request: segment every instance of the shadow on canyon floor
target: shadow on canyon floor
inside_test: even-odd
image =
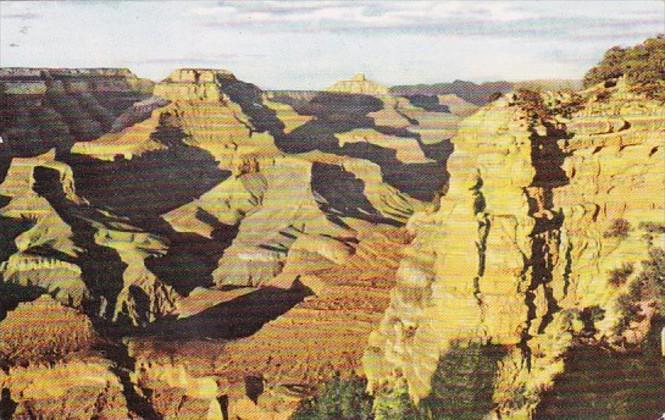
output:
[[[311,294],[308,288],[293,288],[288,290],[271,287],[265,287],[220,304],[190,317],[182,319],[165,318],[150,325],[144,330],[137,334],[141,336],[152,336],[173,339],[202,338],[219,339],[232,339],[250,336],[260,329],[264,324],[280,316]]]
[[[73,262],[81,268],[83,281],[94,297],[104,297],[107,301],[109,310],[114,307],[117,296],[123,286],[123,273],[127,266],[121,259],[116,250],[100,245],[95,240],[96,230],[87,219],[95,219],[97,211],[86,206],[78,206],[67,199],[60,181],[60,173],[54,169],[43,167],[36,167],[34,171],[35,184],[33,188],[36,193],[46,198],[62,220],[70,226],[72,231],[72,242],[85,251],[77,256]]]
[[[345,171],[342,167],[318,162],[315,162],[312,167],[312,188],[322,197],[326,200],[327,204],[321,205],[324,211],[369,221],[375,223],[383,223],[395,225],[395,221],[384,217],[379,213],[369,201],[365,195],[365,185],[364,181],[355,177],[353,173]]]
[[[211,240],[195,234],[177,232],[162,219],[161,215],[194,200],[230,176],[230,172],[219,169],[215,160],[207,151],[183,144],[183,131],[166,115],[161,120],[154,139],[167,146],[167,150],[147,153],[129,160],[122,159],[111,162],[102,161],[80,155],[71,155],[67,160],[74,172],[78,192],[95,206],[108,209],[114,213],[128,218],[131,224],[167,238],[170,245],[167,254],[162,257],[153,257],[146,260],[146,266],[167,284],[171,285],[180,293],[186,294],[196,286],[208,286],[212,281],[211,274],[223,252],[237,235],[237,227],[216,223]]]
[[[145,262],[147,268],[166,284],[171,285],[178,293],[186,295],[197,287],[206,287],[213,285],[212,273],[217,267],[219,261],[225,250],[231,243],[237,234],[239,227],[221,224],[213,231],[211,239],[192,233],[183,233],[174,231],[167,223],[163,223],[157,231],[169,239],[169,247],[167,252],[164,256],[148,258]]]

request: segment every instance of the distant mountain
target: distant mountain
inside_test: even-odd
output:
[[[359,73],[354,75],[351,79],[339,81],[327,89],[328,92],[332,92],[352,94],[383,95],[387,95],[389,91],[388,87],[383,86],[376,82],[367,79],[363,73]]]
[[[391,94],[410,96],[411,95],[440,95],[453,94],[467,101],[477,105],[483,105],[488,102],[491,95],[496,92],[505,93],[510,92],[513,88],[513,84],[507,81],[489,82],[478,84],[468,81],[456,80],[451,83],[424,84],[410,85],[401,85],[390,87]]]
[[[540,79],[536,80],[532,80],[512,82],[505,81],[487,82],[479,84],[468,81],[456,80],[451,83],[419,84],[415,85],[398,85],[390,88],[390,92],[395,95],[402,95],[406,96],[417,95],[444,95],[453,94],[463,99],[468,102],[478,105],[483,105],[487,103],[492,94],[499,92],[503,94],[517,89],[522,88],[538,91],[553,90],[578,90],[582,88],[582,81],[574,79]]]

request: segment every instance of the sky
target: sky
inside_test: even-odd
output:
[[[363,0],[299,1],[116,1],[26,2],[0,1],[0,67],[128,67],[139,76],[159,80],[178,67],[222,68],[232,71],[238,78],[268,89],[319,89],[359,72],[386,85],[445,82],[457,79],[477,81],[581,78],[609,47],[616,45],[633,45],[665,31],[665,4],[664,0],[590,1],[367,1]]]

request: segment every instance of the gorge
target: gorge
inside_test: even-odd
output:
[[[1,68],[0,73],[0,397],[0,418],[145,418],[272,419],[307,418],[578,418],[598,413],[625,418],[657,418],[665,409],[665,359],[660,355],[659,333],[665,325],[665,182],[663,73],[654,81],[636,80],[629,71],[580,83],[543,82],[490,84],[492,92],[454,82],[458,94],[415,86],[385,87],[360,74],[320,91],[263,90],[223,69],[180,68],[158,83],[137,77],[128,69]],[[357,414],[334,405],[324,417],[325,392],[340,392],[337,404],[349,403]],[[647,54],[662,54],[663,37],[646,40]],[[585,400],[605,404],[594,412]]]

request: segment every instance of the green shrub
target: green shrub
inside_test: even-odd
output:
[[[631,263],[623,263],[621,267],[614,269],[610,271],[608,280],[610,284],[616,287],[622,286],[627,281],[629,276],[634,272],[634,265]]]
[[[431,394],[420,402],[419,407],[421,414],[428,419],[482,419],[494,408],[493,395],[495,378],[498,368],[498,361],[505,356],[506,350],[500,346],[473,343],[467,346],[454,345],[440,360],[431,382],[432,386]]]
[[[630,294],[620,296],[617,301],[619,311],[621,315],[618,323],[615,328],[615,334],[621,334],[629,327],[631,323],[641,321],[644,317],[638,302],[636,302]]]
[[[626,54],[626,48],[615,46],[606,51],[600,63],[596,66],[590,69],[584,76],[584,86],[589,87],[602,82],[621,77],[624,73],[623,61]]]
[[[614,219],[612,224],[609,229],[605,232],[603,236],[607,238],[615,237],[618,238],[626,238],[631,230],[631,225],[627,220],[622,218],[617,218],[619,219]]]
[[[527,89],[518,89],[515,95],[516,98],[515,103],[527,112],[532,119],[539,118],[545,120],[549,119],[550,115],[541,95],[534,91]]]
[[[372,411],[373,397],[366,393],[367,382],[365,378],[354,376],[344,378],[336,374],[322,386],[316,396],[303,401],[292,417],[292,420],[368,420],[373,419]]]
[[[643,270],[640,274],[639,279],[639,286],[642,290],[643,297],[649,300],[653,299],[655,301],[657,310],[661,316],[665,316],[665,249],[655,247],[650,249],[649,259],[642,263]]]
[[[584,86],[589,87],[598,83],[608,82],[624,75],[634,91],[655,99],[665,99],[665,42],[665,36],[661,34],[654,38],[649,38],[641,44],[627,48],[616,46],[608,50],[599,64],[588,71],[584,78]]]
[[[620,320],[615,329],[615,334],[620,334],[628,328],[632,322],[638,322],[644,319],[640,304],[644,302],[654,302],[658,313],[661,316],[665,315],[665,251],[661,248],[651,248],[649,254],[649,259],[642,262],[642,271],[639,275],[636,280],[631,283],[627,294],[620,296],[617,302],[619,311],[621,315]]]
[[[649,222],[640,222],[639,228],[645,231],[642,238],[646,240],[650,247],[653,245],[654,238],[658,235],[665,234],[665,224],[661,223]]]
[[[649,233],[652,233],[661,234],[665,233],[665,224],[661,223],[649,222],[642,222],[639,224],[639,228],[644,230]]]
[[[584,108],[584,99],[580,94],[573,93],[568,97],[564,98],[559,102],[550,107],[551,113],[562,116],[565,118],[572,118],[573,115],[579,111]]]
[[[585,307],[579,314],[580,318],[584,324],[584,328],[582,334],[587,336],[595,334],[597,330],[595,326],[596,323],[603,320],[605,316],[606,311],[598,305],[592,305],[594,306]],[[572,316],[571,319],[572,322]]]
[[[420,420],[425,418],[420,412],[409,396],[408,390],[408,386],[405,380],[401,380],[394,387],[379,390],[375,394],[373,412],[376,420],[392,420],[396,419],[403,420]]]

